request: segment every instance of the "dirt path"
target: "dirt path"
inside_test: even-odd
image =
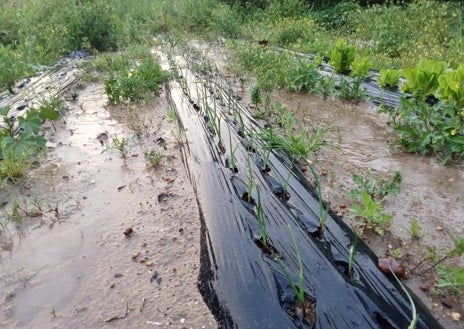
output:
[[[164,97],[158,98],[154,103],[137,107],[131,110],[120,108],[106,108],[106,99],[102,85],[90,85],[80,91],[76,102],[69,102],[69,112],[56,124],[56,131],[50,125],[46,133],[52,147],[25,180],[4,190],[2,199],[16,196],[22,209],[42,215],[34,218],[24,215],[22,224],[17,227],[11,226],[1,234],[0,309],[0,327],[5,328],[211,328],[217,327],[197,288],[200,249],[199,238],[200,223],[195,197],[183,167],[178,144],[171,131],[176,127],[167,117]],[[111,147],[113,137],[127,138],[127,156],[124,160],[120,153]],[[151,150],[161,155],[161,163],[156,169],[150,168],[143,153]],[[133,232],[127,236],[122,232],[131,227]],[[2,212],[9,211],[9,203]]]

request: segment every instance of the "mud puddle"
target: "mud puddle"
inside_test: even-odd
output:
[[[52,149],[40,159],[37,167],[21,182],[4,189],[1,198],[9,203],[2,209],[3,214],[10,211],[13,197],[17,199],[23,219],[18,225],[12,224],[0,234],[0,324],[2,328],[207,328],[218,327],[197,290],[200,246],[198,211],[195,198],[183,167],[177,141],[171,132],[176,126],[167,119],[165,97],[158,98],[153,104],[143,105],[133,109],[107,108],[102,85],[91,85],[80,91],[76,102],[69,102],[69,113],[60,121],[47,127],[46,136]],[[127,139],[127,155],[125,160],[112,146],[114,137],[120,140]],[[161,164],[155,169],[150,166],[143,153],[151,151],[160,154]]]

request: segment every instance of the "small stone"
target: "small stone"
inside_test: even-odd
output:
[[[441,304],[445,307],[449,309],[451,309],[452,308],[452,304],[446,300],[440,300]]]
[[[140,254],[140,252],[138,251],[136,252],[135,252],[131,255],[131,259],[135,260]]]
[[[115,287],[117,285],[114,283],[113,282],[110,286],[111,289]]]
[[[443,231],[443,227],[441,226],[437,226],[436,229],[438,231]]]
[[[154,266],[152,265],[154,264],[153,261],[148,261],[144,264],[148,267]]]
[[[451,314],[450,314],[454,321],[461,321],[461,314],[457,312],[451,312]]]
[[[428,286],[426,284],[422,284],[421,286],[420,284],[420,289],[425,292],[428,292],[429,290]]]
[[[115,273],[114,276],[114,278],[119,278],[123,277],[123,274],[121,273]]]
[[[130,236],[133,232],[133,231],[132,227],[129,227],[125,229],[123,233],[125,236]]]
[[[340,204],[339,208],[340,206],[340,209],[345,209],[346,208],[346,204]]]

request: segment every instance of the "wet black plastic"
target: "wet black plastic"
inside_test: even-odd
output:
[[[211,135],[204,120],[203,105],[198,112],[177,83],[170,83],[168,92],[170,104],[177,111],[185,138],[183,153],[186,167],[196,194],[202,218],[200,291],[218,322],[220,328],[321,328],[384,328],[406,329],[411,322],[411,308],[405,295],[395,281],[378,269],[376,257],[362,241],[358,241],[352,274],[348,276],[348,261],[349,249],[354,239],[354,234],[342,221],[332,214],[327,218],[326,227],[321,238],[319,234],[319,204],[315,191],[298,168],[284,152],[272,151],[268,160],[270,171],[262,171],[263,163],[242,140],[237,131],[250,131],[256,124],[246,110],[229,97],[218,85],[205,82],[203,88],[197,76],[184,69],[183,77],[195,104],[221,99],[224,106],[212,106],[221,128],[222,136]],[[313,326],[294,315],[292,306],[295,296],[282,270],[282,266],[297,283],[298,258],[289,230],[290,225],[303,263],[304,277],[304,289],[307,296],[316,303],[316,321]],[[255,207],[244,198],[250,179],[249,162],[251,166],[253,181],[258,185],[268,236],[280,258],[281,264],[272,255],[266,254],[255,240],[262,236]],[[420,318],[417,328],[438,329],[442,328],[416,298],[415,302]],[[238,109],[243,117],[241,127],[235,127],[229,108]],[[287,202],[276,195],[276,189],[284,185],[291,198]],[[229,148],[224,156],[218,149],[219,137],[226,147],[233,145],[233,153]],[[224,159],[233,157],[237,171],[229,170],[230,162]],[[259,200],[255,188],[250,195],[255,200]],[[259,140],[252,143],[259,150]]]

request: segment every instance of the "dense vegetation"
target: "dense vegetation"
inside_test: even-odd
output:
[[[464,7],[461,2],[424,0],[404,1],[358,1],[262,0],[258,1],[228,0],[127,1],[117,0],[10,0],[0,3],[0,88],[13,92],[12,86],[19,79],[31,74],[42,66],[52,63],[72,50],[87,49],[94,53],[119,50],[142,44],[149,46],[157,34],[169,35],[170,40],[184,40],[193,34],[215,40],[221,35],[230,41],[236,66],[257,77],[257,89],[267,91],[277,88],[319,93],[324,97],[334,97],[357,102],[365,97],[360,83],[368,76],[370,68],[381,69],[379,83],[384,88],[397,88],[400,75],[408,78],[402,89],[413,95],[414,101],[405,99],[391,117],[400,136],[400,141],[410,152],[436,153],[446,160],[464,155],[463,69],[459,64],[464,63],[463,40]],[[336,88],[333,79],[320,76],[316,68],[323,58],[330,58],[330,64],[340,73],[346,76]],[[291,52],[275,53],[275,47],[316,55],[316,61],[296,60]],[[434,97],[441,102],[430,102],[430,97]]]

